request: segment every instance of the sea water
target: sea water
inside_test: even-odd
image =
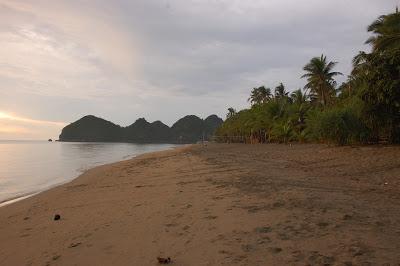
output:
[[[0,141],[0,206],[24,197],[31,195],[72,180],[86,170],[93,167],[104,164],[111,163],[130,158],[145,153],[164,150],[177,146],[172,144],[143,144],[121,143],[89,143],[34,141]]]

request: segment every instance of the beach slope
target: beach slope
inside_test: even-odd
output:
[[[91,169],[73,181],[27,199],[0,208],[0,265],[157,265],[157,256],[171,257],[173,265],[395,265],[400,262],[400,183],[400,147],[330,147],[322,145],[265,145],[211,144],[207,146],[197,145],[144,155],[134,159]],[[61,220],[54,221],[54,214],[60,214]]]

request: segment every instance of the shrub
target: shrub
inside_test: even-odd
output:
[[[306,130],[311,139],[333,143],[341,145],[356,143],[361,143],[367,141],[369,136],[369,131],[362,120],[356,106],[345,105],[347,106],[337,106],[323,111],[315,109],[308,113]]]
[[[290,123],[288,122],[284,122],[282,123],[278,123],[273,127],[272,132],[272,139],[281,143],[287,143],[291,141],[292,141],[295,136],[293,129]]]

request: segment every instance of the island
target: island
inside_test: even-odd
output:
[[[195,143],[201,140],[209,140],[217,129],[224,121],[216,115],[211,115],[204,119],[194,115],[188,115],[180,119],[170,127],[160,121],[149,122],[144,118],[139,118],[132,124],[126,127],[122,127],[104,119],[92,115],[88,115],[64,127],[59,137],[59,141],[70,142],[122,142],[145,143]]]

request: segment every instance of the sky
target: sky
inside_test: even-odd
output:
[[[248,107],[247,99],[251,89],[263,85],[274,88],[282,81],[289,91],[304,87],[305,81],[300,78],[303,66],[313,57],[325,54],[329,60],[339,62],[336,69],[344,74],[337,82],[344,82],[351,69],[351,59],[361,50],[369,50],[364,42],[368,37],[367,26],[380,15],[394,11],[400,0],[175,0],[94,0],[88,1],[66,0],[0,0],[0,139],[57,139],[62,127],[85,115],[92,114],[126,127],[138,118],[144,117],[151,122],[159,119],[170,126],[179,118],[191,114],[204,118],[213,113],[224,118],[228,107],[239,109]]]

